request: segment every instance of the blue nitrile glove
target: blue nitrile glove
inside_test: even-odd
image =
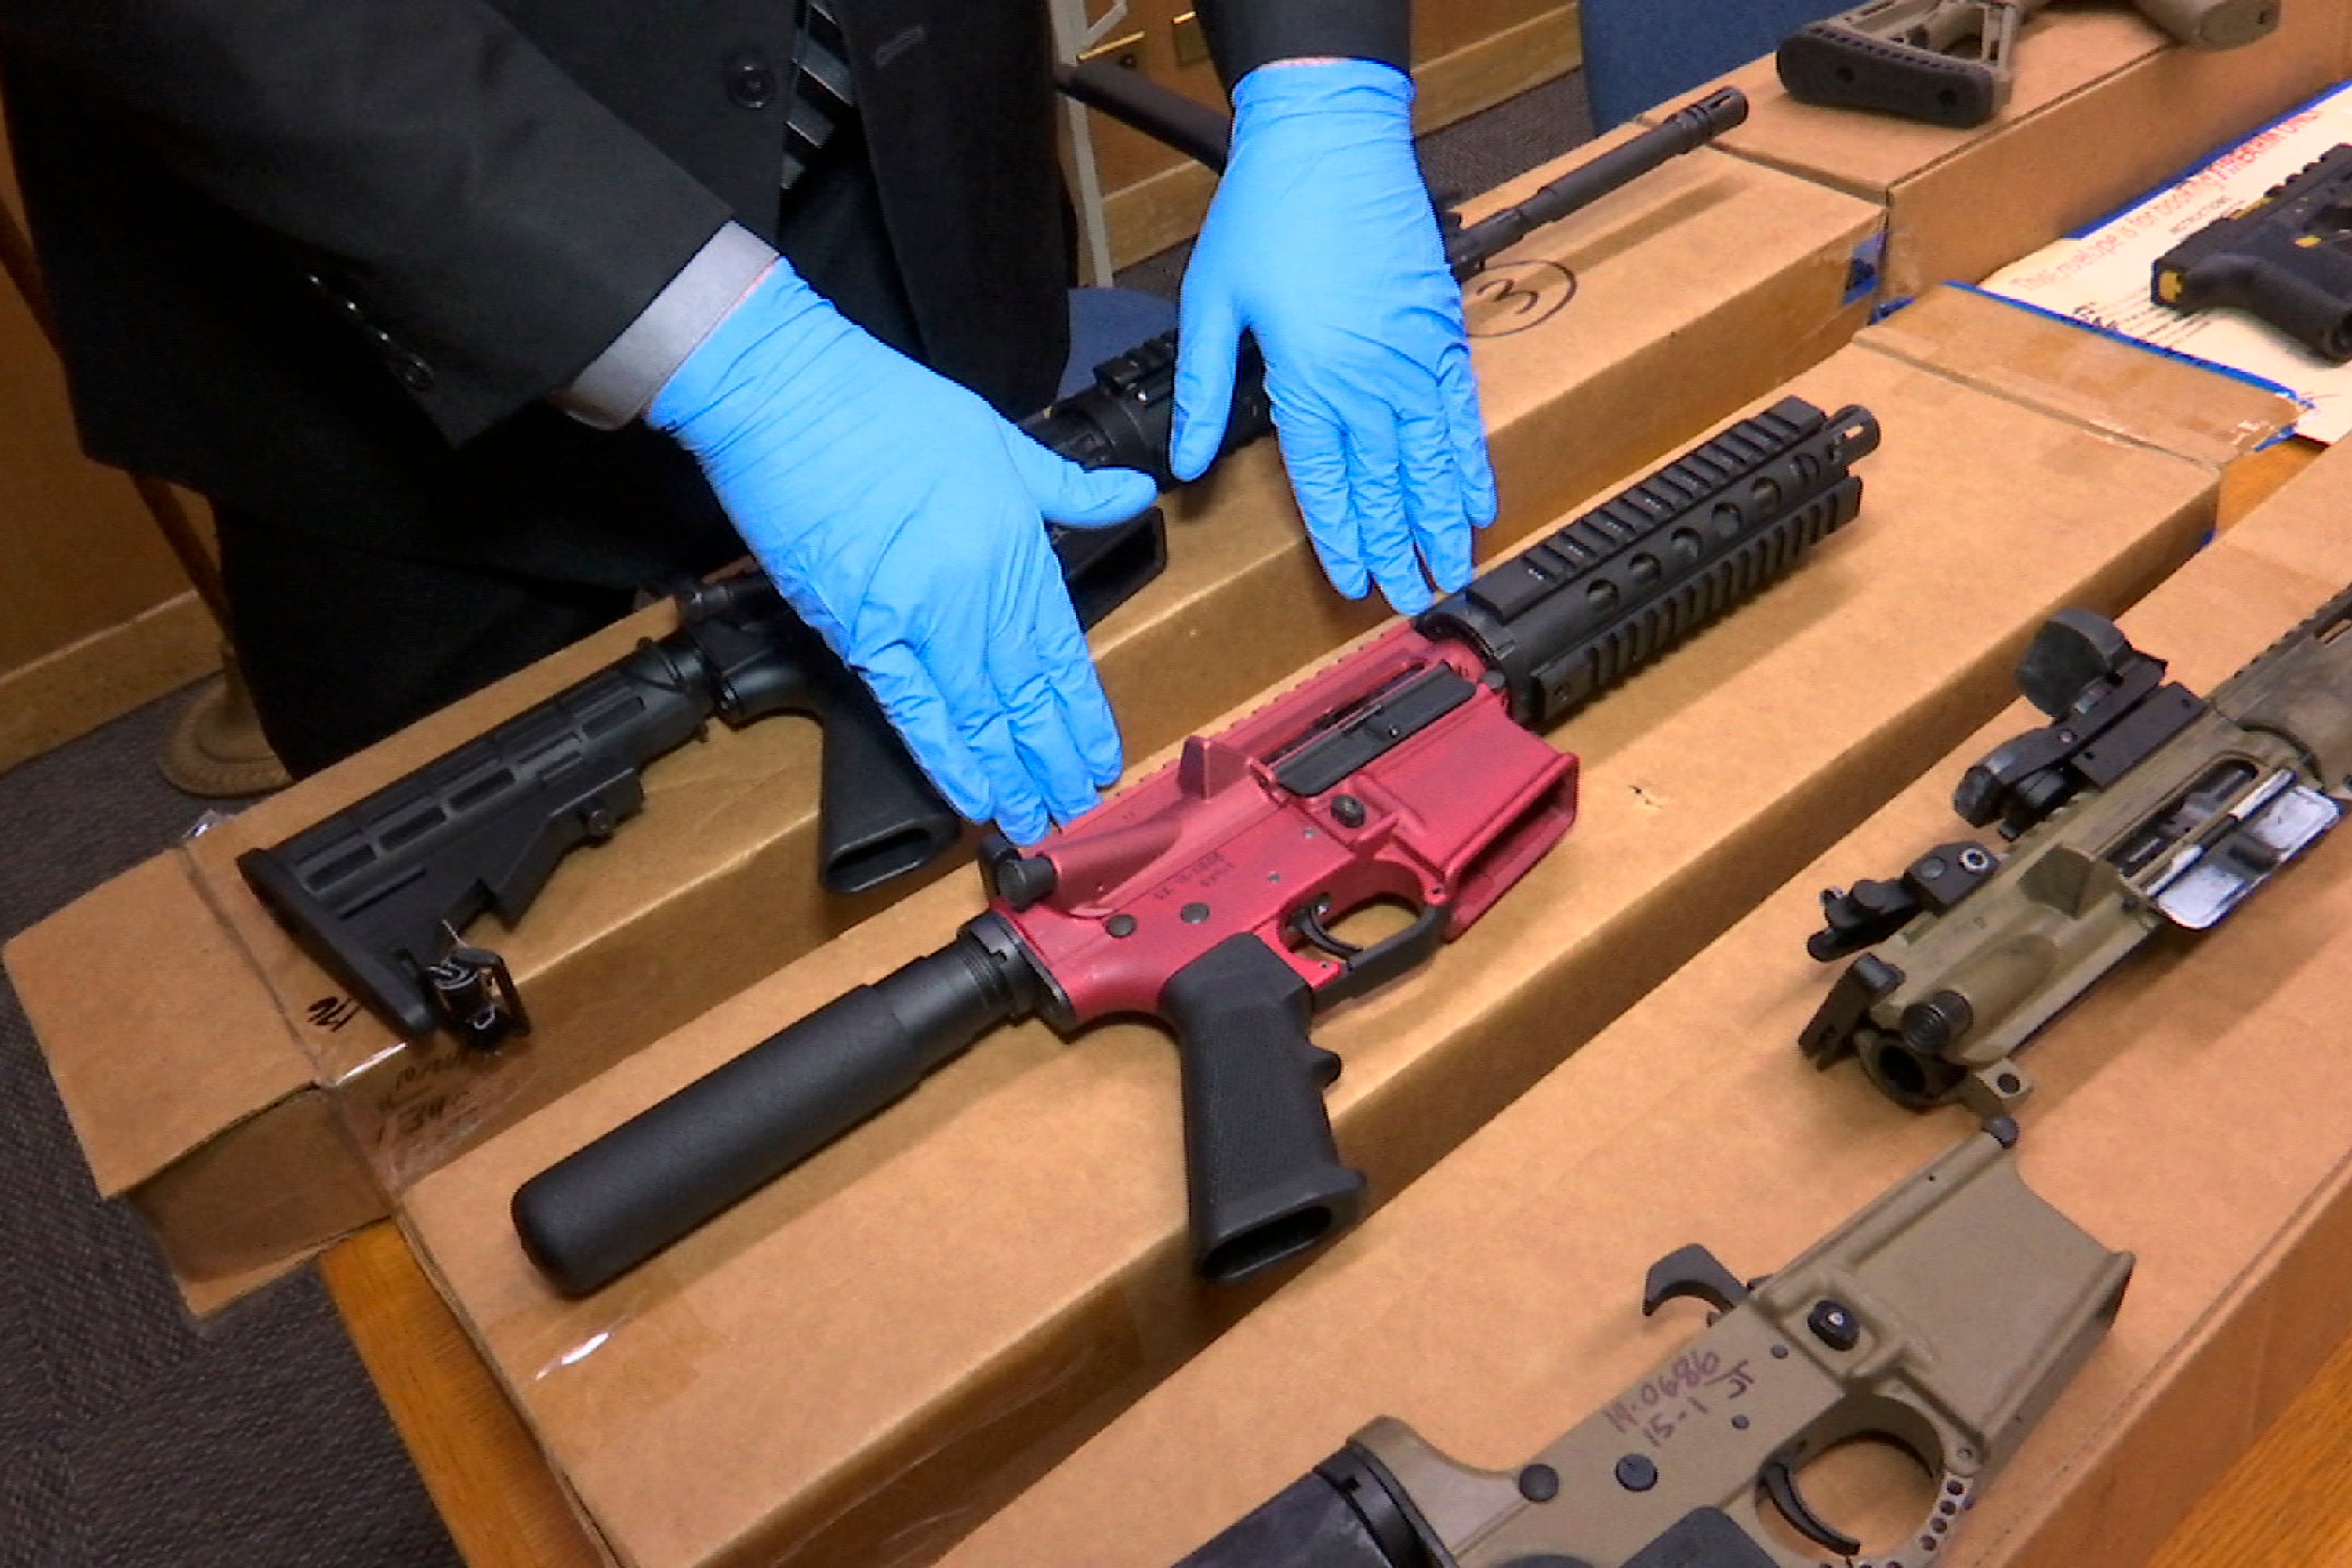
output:
[[[1121,745],[1042,520],[1096,527],[1134,517],[1156,500],[1151,479],[1129,470],[1084,471],[1022,434],[975,395],[893,351],[847,321],[780,261],[673,374],[645,416],[695,455],[727,513],[788,602],[868,684],[915,757],[957,810],[1027,843],[1091,806],[1121,769]]]
[[[1460,302],[1412,147],[1411,79],[1388,65],[1352,59],[1260,66],[1237,84],[1230,158],[1184,280],[1171,467],[1180,479],[1195,479],[1215,457],[1231,405],[1239,335],[1248,329],[1261,348],[1281,450],[1314,544],[1333,584],[1349,597],[1361,597],[1374,580],[1399,612],[1416,613],[1433,602],[1421,563],[1442,591],[1460,589],[1471,578],[1472,529],[1492,522],[1497,506]]]

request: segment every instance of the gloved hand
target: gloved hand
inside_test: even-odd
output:
[[[1414,88],[1405,74],[1376,61],[1339,60],[1261,66],[1238,83],[1229,161],[1183,283],[1171,468],[1181,479],[1195,479],[1213,460],[1228,418],[1240,333],[1250,330],[1260,347],[1281,450],[1315,547],[1333,584],[1349,597],[1361,597],[1374,580],[1396,610],[1414,614],[1433,602],[1422,564],[1444,592],[1462,588],[1471,577],[1472,530],[1493,521],[1497,502],[1464,327],[1461,300],[1413,153],[1410,113]]]
[[[727,513],[787,601],[868,684],[911,752],[955,809],[1025,844],[1091,806],[1121,769],[1120,742],[1040,517],[1076,526],[1113,524],[1139,513],[1156,500],[1151,479],[1129,470],[1084,471],[1022,434],[975,395],[891,350],[847,321],[780,260],[674,373],[645,416],[695,455]]]

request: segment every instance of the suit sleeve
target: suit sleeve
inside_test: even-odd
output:
[[[1256,67],[1282,59],[1327,57],[1374,59],[1410,71],[1410,0],[1200,0],[1198,9],[1218,71],[1228,90]]]
[[[388,366],[447,437],[459,441],[580,376],[711,241],[730,218],[725,204],[577,85],[482,0],[90,0],[0,6],[0,47],[40,64],[124,117],[169,169],[227,208],[289,242],[289,274],[310,279],[383,348]]]

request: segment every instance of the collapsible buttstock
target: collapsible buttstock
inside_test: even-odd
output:
[[[1781,42],[1776,58],[1780,81],[1792,97],[1804,103],[1878,112],[1946,127],[1969,128],[1986,123],[2005,105],[2011,85],[2007,72],[1993,66],[1867,35],[1835,20],[1809,25]]]
[[[556,864],[580,843],[601,841],[643,805],[642,766],[690,740],[711,711],[708,693],[671,647],[648,642],[624,658],[277,846],[245,852],[237,863],[249,886],[313,959],[400,1031],[417,1037],[458,1022],[443,1016],[425,975],[467,923],[488,909],[511,925],[530,907]]]

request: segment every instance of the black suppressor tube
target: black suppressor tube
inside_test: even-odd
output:
[[[1034,1005],[1039,984],[1008,927],[986,913],[968,923],[952,942],[869,985],[857,987],[732,1059],[528,1181],[511,1201],[512,1218],[526,1252],[559,1289],[574,1297],[594,1291],[677,1240],[909,1091],[927,1075],[997,1024],[1025,1016]]]

